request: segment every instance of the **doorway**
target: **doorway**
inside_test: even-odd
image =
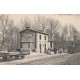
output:
[[[45,45],[44,51],[46,54],[46,43]]]
[[[39,44],[40,52],[41,54],[41,44]]]

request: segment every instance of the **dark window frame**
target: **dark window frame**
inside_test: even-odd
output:
[[[46,36],[44,37],[45,39],[46,41]]]
[[[39,35],[39,39],[41,40],[41,35]]]

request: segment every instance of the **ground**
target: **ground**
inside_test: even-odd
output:
[[[54,54],[50,55],[44,54],[39,54],[28,57],[27,56],[23,59],[21,59],[10,61],[2,62],[1,60],[0,63],[2,65],[14,65],[12,64],[17,65],[79,65],[80,63],[80,53],[72,54],[70,54],[66,53],[68,54],[64,53],[62,54]]]
[[[25,63],[26,64],[31,65],[35,65],[33,64],[38,65],[79,65],[80,63],[80,54],[79,53],[77,54],[71,54],[61,55],[53,57],[53,56],[49,58],[37,60],[38,61],[33,61]]]
[[[56,64],[61,65],[80,65],[80,53],[76,53],[78,54],[74,54],[66,60],[65,60],[61,62],[56,63]]]

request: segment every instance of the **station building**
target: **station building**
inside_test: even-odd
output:
[[[47,33],[40,32],[35,30],[29,29],[31,28],[27,28],[24,30],[20,31],[20,49],[23,48],[30,49],[31,52],[44,53],[45,53],[48,48],[50,47],[51,43],[49,41],[49,37]]]

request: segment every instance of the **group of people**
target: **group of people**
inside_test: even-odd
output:
[[[73,45],[69,45],[67,49],[60,48],[56,48],[56,46],[54,49],[48,48],[47,50],[47,54],[51,54],[51,52],[54,52],[54,54],[60,53],[60,54],[64,52],[65,53],[73,54],[76,53],[76,49]]]
[[[61,48],[57,49],[59,48],[54,48],[53,52],[54,50],[54,54],[59,53],[63,53],[63,49]]]
[[[55,47],[54,49],[48,48],[47,53],[47,54],[51,54],[51,51],[55,52],[54,53],[54,54],[61,53],[64,51],[62,50],[64,49],[60,48],[59,49]]]

